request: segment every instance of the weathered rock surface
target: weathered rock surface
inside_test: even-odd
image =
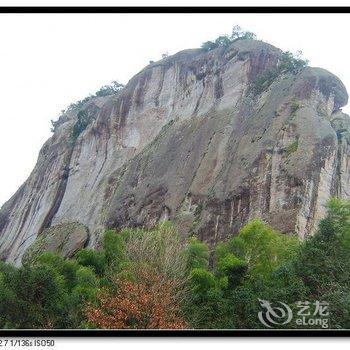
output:
[[[102,231],[107,227],[143,226],[150,227],[162,220],[171,219],[184,234],[191,232],[212,244],[235,234],[250,219],[261,218],[283,232],[298,235],[302,238],[312,233],[325,212],[324,204],[331,195],[349,198],[350,118],[339,110],[348,100],[346,89],[338,78],[323,69],[307,68],[295,75],[285,74],[278,77],[267,90],[258,95],[252,94],[251,88],[262,73],[276,66],[281,56],[281,50],[262,42],[242,39],[225,49],[221,48],[208,52],[197,49],[184,51],[150,65],[133,77],[119,94],[90,100],[78,110],[72,110],[61,118],[60,125],[41,150],[36,167],[25,183],[0,210],[0,252],[3,259],[19,265],[24,252],[47,227],[67,222],[80,222],[90,229],[89,246],[97,246]],[[72,140],[71,132],[80,109],[94,116],[91,122],[76,140]]]
[[[69,258],[73,257],[77,251],[83,248],[88,240],[88,230],[84,225],[77,223],[68,223],[66,224],[61,224],[45,229],[37,238],[34,243],[27,249],[22,258],[22,262],[35,262],[38,256],[46,252],[56,253],[64,257]]]

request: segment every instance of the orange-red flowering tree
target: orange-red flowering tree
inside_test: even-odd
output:
[[[143,271],[141,277],[139,272],[136,282],[125,279],[120,279],[116,281],[116,292],[111,292],[103,291],[98,298],[98,305],[94,306],[90,304],[87,308],[87,319],[94,327],[105,329],[182,329],[187,327],[187,325],[180,315],[180,308],[175,296],[176,294],[174,284],[170,281],[166,281],[160,276],[148,271]]]

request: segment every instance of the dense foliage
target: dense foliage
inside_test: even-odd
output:
[[[5,328],[232,328],[265,328],[257,317],[261,300],[286,303],[293,307],[299,301],[327,301],[330,306],[330,327],[335,328],[350,328],[350,202],[333,199],[328,203],[328,216],[320,223],[317,233],[311,238],[303,242],[294,237],[278,233],[261,221],[255,220],[246,225],[237,236],[226,242],[218,244],[213,251],[204,243],[193,237],[186,241],[182,240],[170,223],[164,223],[152,230],[127,229],[118,234],[113,229],[104,234],[103,248],[99,251],[84,249],[78,252],[74,259],[68,260],[51,253],[42,254],[35,262],[16,268],[4,263],[0,264],[0,327]],[[296,327],[290,323],[279,327]]]

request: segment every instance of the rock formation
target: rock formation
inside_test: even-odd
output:
[[[27,262],[31,263],[36,261],[38,256],[45,252],[50,252],[58,254],[66,258],[71,258],[80,250],[85,246],[88,238],[88,231],[86,227],[79,223],[65,223],[63,224],[56,225],[46,229],[37,237],[35,241],[25,252],[22,258],[23,263]]]
[[[0,210],[0,253],[3,260],[19,265],[25,251],[48,227],[77,221],[89,229],[88,247],[97,247],[102,233],[106,228],[151,227],[163,220],[171,220],[184,235],[195,234],[201,239],[213,244],[236,234],[241,227],[251,219],[260,218],[285,234],[297,234],[301,239],[313,233],[318,222],[325,214],[324,205],[331,195],[349,199],[350,163],[350,118],[339,109],[346,104],[348,97],[344,86],[339,79],[326,70],[308,67],[295,74],[287,73],[278,75],[265,90],[257,92],[254,88],[264,74],[275,68],[281,59],[282,51],[268,44],[253,40],[239,40],[228,47],[222,47],[206,52],[200,49],[186,50],[149,65],[139,73],[117,94],[91,99],[78,108],[70,110],[61,117],[53,135],[41,149],[36,166],[28,179]],[[79,113],[89,117],[90,123],[79,135],[72,137],[72,130],[77,121]]]

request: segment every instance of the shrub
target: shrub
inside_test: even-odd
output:
[[[234,26],[232,32],[231,36],[225,35],[220,36],[213,41],[208,41],[202,44],[201,47],[204,51],[210,51],[218,47],[227,47],[232,43],[238,40],[242,40],[246,39],[251,40],[256,39],[256,35],[252,32],[244,31],[238,26]]]
[[[73,127],[72,136],[74,141],[75,140],[76,140],[81,133],[83,132],[93,119],[93,116],[91,115],[86,111],[80,110],[77,115],[77,120]]]
[[[261,73],[255,80],[250,90],[255,95],[257,95],[268,89],[274,80],[282,74],[296,74],[302,70],[303,68],[307,66],[308,62],[300,57],[301,53],[300,52],[295,55],[287,51],[288,52],[283,52],[276,66],[270,68]]]
[[[297,151],[298,147],[298,140],[295,141],[287,147],[287,156],[288,156]]]
[[[272,68],[266,70],[260,74],[254,82],[250,90],[252,91],[254,95],[257,95],[267,90],[272,83],[279,75],[279,70],[276,68]]]
[[[78,269],[76,273],[77,279],[77,284],[73,290],[74,293],[79,296],[82,300],[82,301],[86,301],[93,300],[96,295],[98,286],[98,281],[96,276],[92,269],[88,267],[83,266]]]
[[[95,96],[106,96],[115,94],[119,92],[124,86],[124,85],[116,81],[113,81],[111,84],[102,86],[95,94]]]
[[[299,72],[302,69],[307,66],[309,60],[305,60],[300,57],[302,53],[300,51],[295,55],[288,51],[282,53],[282,55],[278,64],[278,69],[280,73],[291,73],[295,74]]]
[[[200,242],[197,238],[191,237],[189,241],[186,252],[187,258],[187,268],[190,270],[196,268],[207,268],[209,263],[209,251],[208,246],[204,243]]]
[[[89,249],[81,249],[75,256],[75,258],[78,264],[82,266],[91,268],[97,275],[102,276],[105,271],[106,264],[104,252],[99,252],[95,250]]]
[[[105,233],[104,237],[103,246],[106,264],[111,267],[117,268],[125,259],[125,243],[123,238],[121,235],[117,234],[115,230],[110,230]]]
[[[91,94],[83,99],[72,103],[68,106],[66,110],[62,110],[60,115],[57,120],[51,120],[51,132],[55,132],[62,123],[63,118],[65,113],[71,111],[75,110],[79,110],[78,113],[78,120],[76,124],[73,129],[73,138],[76,139],[79,135],[86,127],[91,121],[93,119],[92,116],[88,117],[86,111],[81,110],[87,102],[91,101],[93,98],[98,97],[111,95],[119,93],[123,89],[124,85],[116,81],[112,81],[111,84],[108,84],[101,87],[95,94]]]
[[[232,288],[236,287],[241,281],[245,275],[248,269],[248,264],[244,261],[238,258],[233,254],[228,254],[222,258],[217,261],[216,269],[220,275],[227,278],[227,287]]]
[[[66,289],[69,291],[75,286],[77,282],[76,277],[76,273],[79,267],[78,263],[76,261],[68,260],[56,254],[49,252],[40,255],[34,264],[37,265],[42,266],[44,265],[49,266],[55,270],[63,279],[64,284]]]
[[[204,51],[208,51],[207,52],[212,50],[218,47],[218,46],[215,42],[209,41],[205,42],[201,45],[201,47]]]
[[[215,40],[215,44],[218,46],[226,47],[230,45],[231,41],[229,37],[226,35],[222,35],[224,36],[220,36]]]
[[[232,30],[231,36],[230,39],[233,42],[237,40],[241,40],[245,39],[254,40],[256,39],[256,35],[254,33],[247,31],[243,31],[240,26],[236,25],[235,25]]]

